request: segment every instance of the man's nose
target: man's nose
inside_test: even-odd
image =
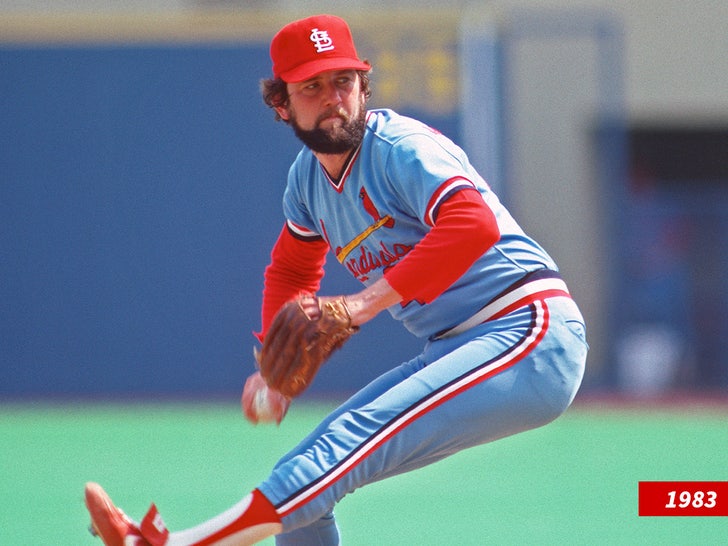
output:
[[[340,88],[332,83],[327,83],[324,87],[324,97],[327,104],[338,104],[342,102],[342,92]]]

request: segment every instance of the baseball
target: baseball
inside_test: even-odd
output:
[[[254,424],[263,423],[275,423],[280,424],[287,411],[289,404],[289,400],[284,396],[268,387],[258,371],[247,379],[243,392],[242,399],[242,406],[243,412],[247,419]]]

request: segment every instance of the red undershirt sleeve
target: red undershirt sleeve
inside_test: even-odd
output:
[[[294,237],[285,224],[271,252],[271,261],[265,270],[264,278],[263,298],[261,312],[261,331],[254,334],[261,343],[277,311],[287,302],[302,292],[318,292],[324,273],[324,266],[329,245],[321,238],[309,240],[304,240]]]
[[[476,189],[464,188],[448,198],[440,206],[434,226],[406,257],[384,274],[388,282],[403,298],[403,305],[414,300],[429,304],[460,278],[473,264],[476,260],[499,240],[500,233],[495,216]]]

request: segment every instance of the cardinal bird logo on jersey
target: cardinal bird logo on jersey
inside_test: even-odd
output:
[[[395,219],[388,215],[382,216],[373,203],[366,190],[362,187],[359,194],[364,209],[372,218],[374,222],[345,246],[336,248],[336,255],[338,260],[349,268],[356,278],[363,280],[368,279],[368,272],[374,269],[386,268],[394,264],[411,250],[410,245],[393,244],[391,248],[387,245],[380,243],[381,248],[377,251],[373,252],[360,246],[371,234],[382,228],[392,228],[395,224]],[[358,254],[353,252],[358,248],[361,250]]]
[[[388,215],[382,218],[379,212],[374,205],[365,188],[363,186],[359,193],[359,197],[361,198],[365,211],[373,218],[378,225],[382,222],[380,227],[393,228],[396,221]]]

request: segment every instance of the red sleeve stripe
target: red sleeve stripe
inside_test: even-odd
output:
[[[323,277],[325,260],[328,249],[327,243],[320,237],[314,238],[310,237],[306,239],[294,236],[293,232],[288,224],[282,228],[278,238],[271,252],[271,260],[264,273],[263,299],[261,309],[261,330],[254,335],[262,342],[275,315],[282,305],[302,291],[316,293],[320,286],[320,281]]]
[[[319,234],[304,227],[287,220],[286,223],[288,230],[291,234],[294,237],[301,240],[309,240],[320,239],[322,238]]]
[[[422,303],[429,303],[435,299],[467,271],[477,259],[500,239],[500,231],[495,216],[475,187],[461,186],[459,191],[449,192],[451,197],[441,202],[435,224],[430,230],[401,261],[383,273],[393,288],[402,296],[405,302],[416,300]],[[427,271],[427,275],[423,275],[421,271]]]
[[[432,227],[435,223],[440,205],[455,192],[463,188],[475,188],[475,185],[468,179],[461,177],[456,177],[446,181],[433,194],[428,204],[424,220],[426,224]]]

